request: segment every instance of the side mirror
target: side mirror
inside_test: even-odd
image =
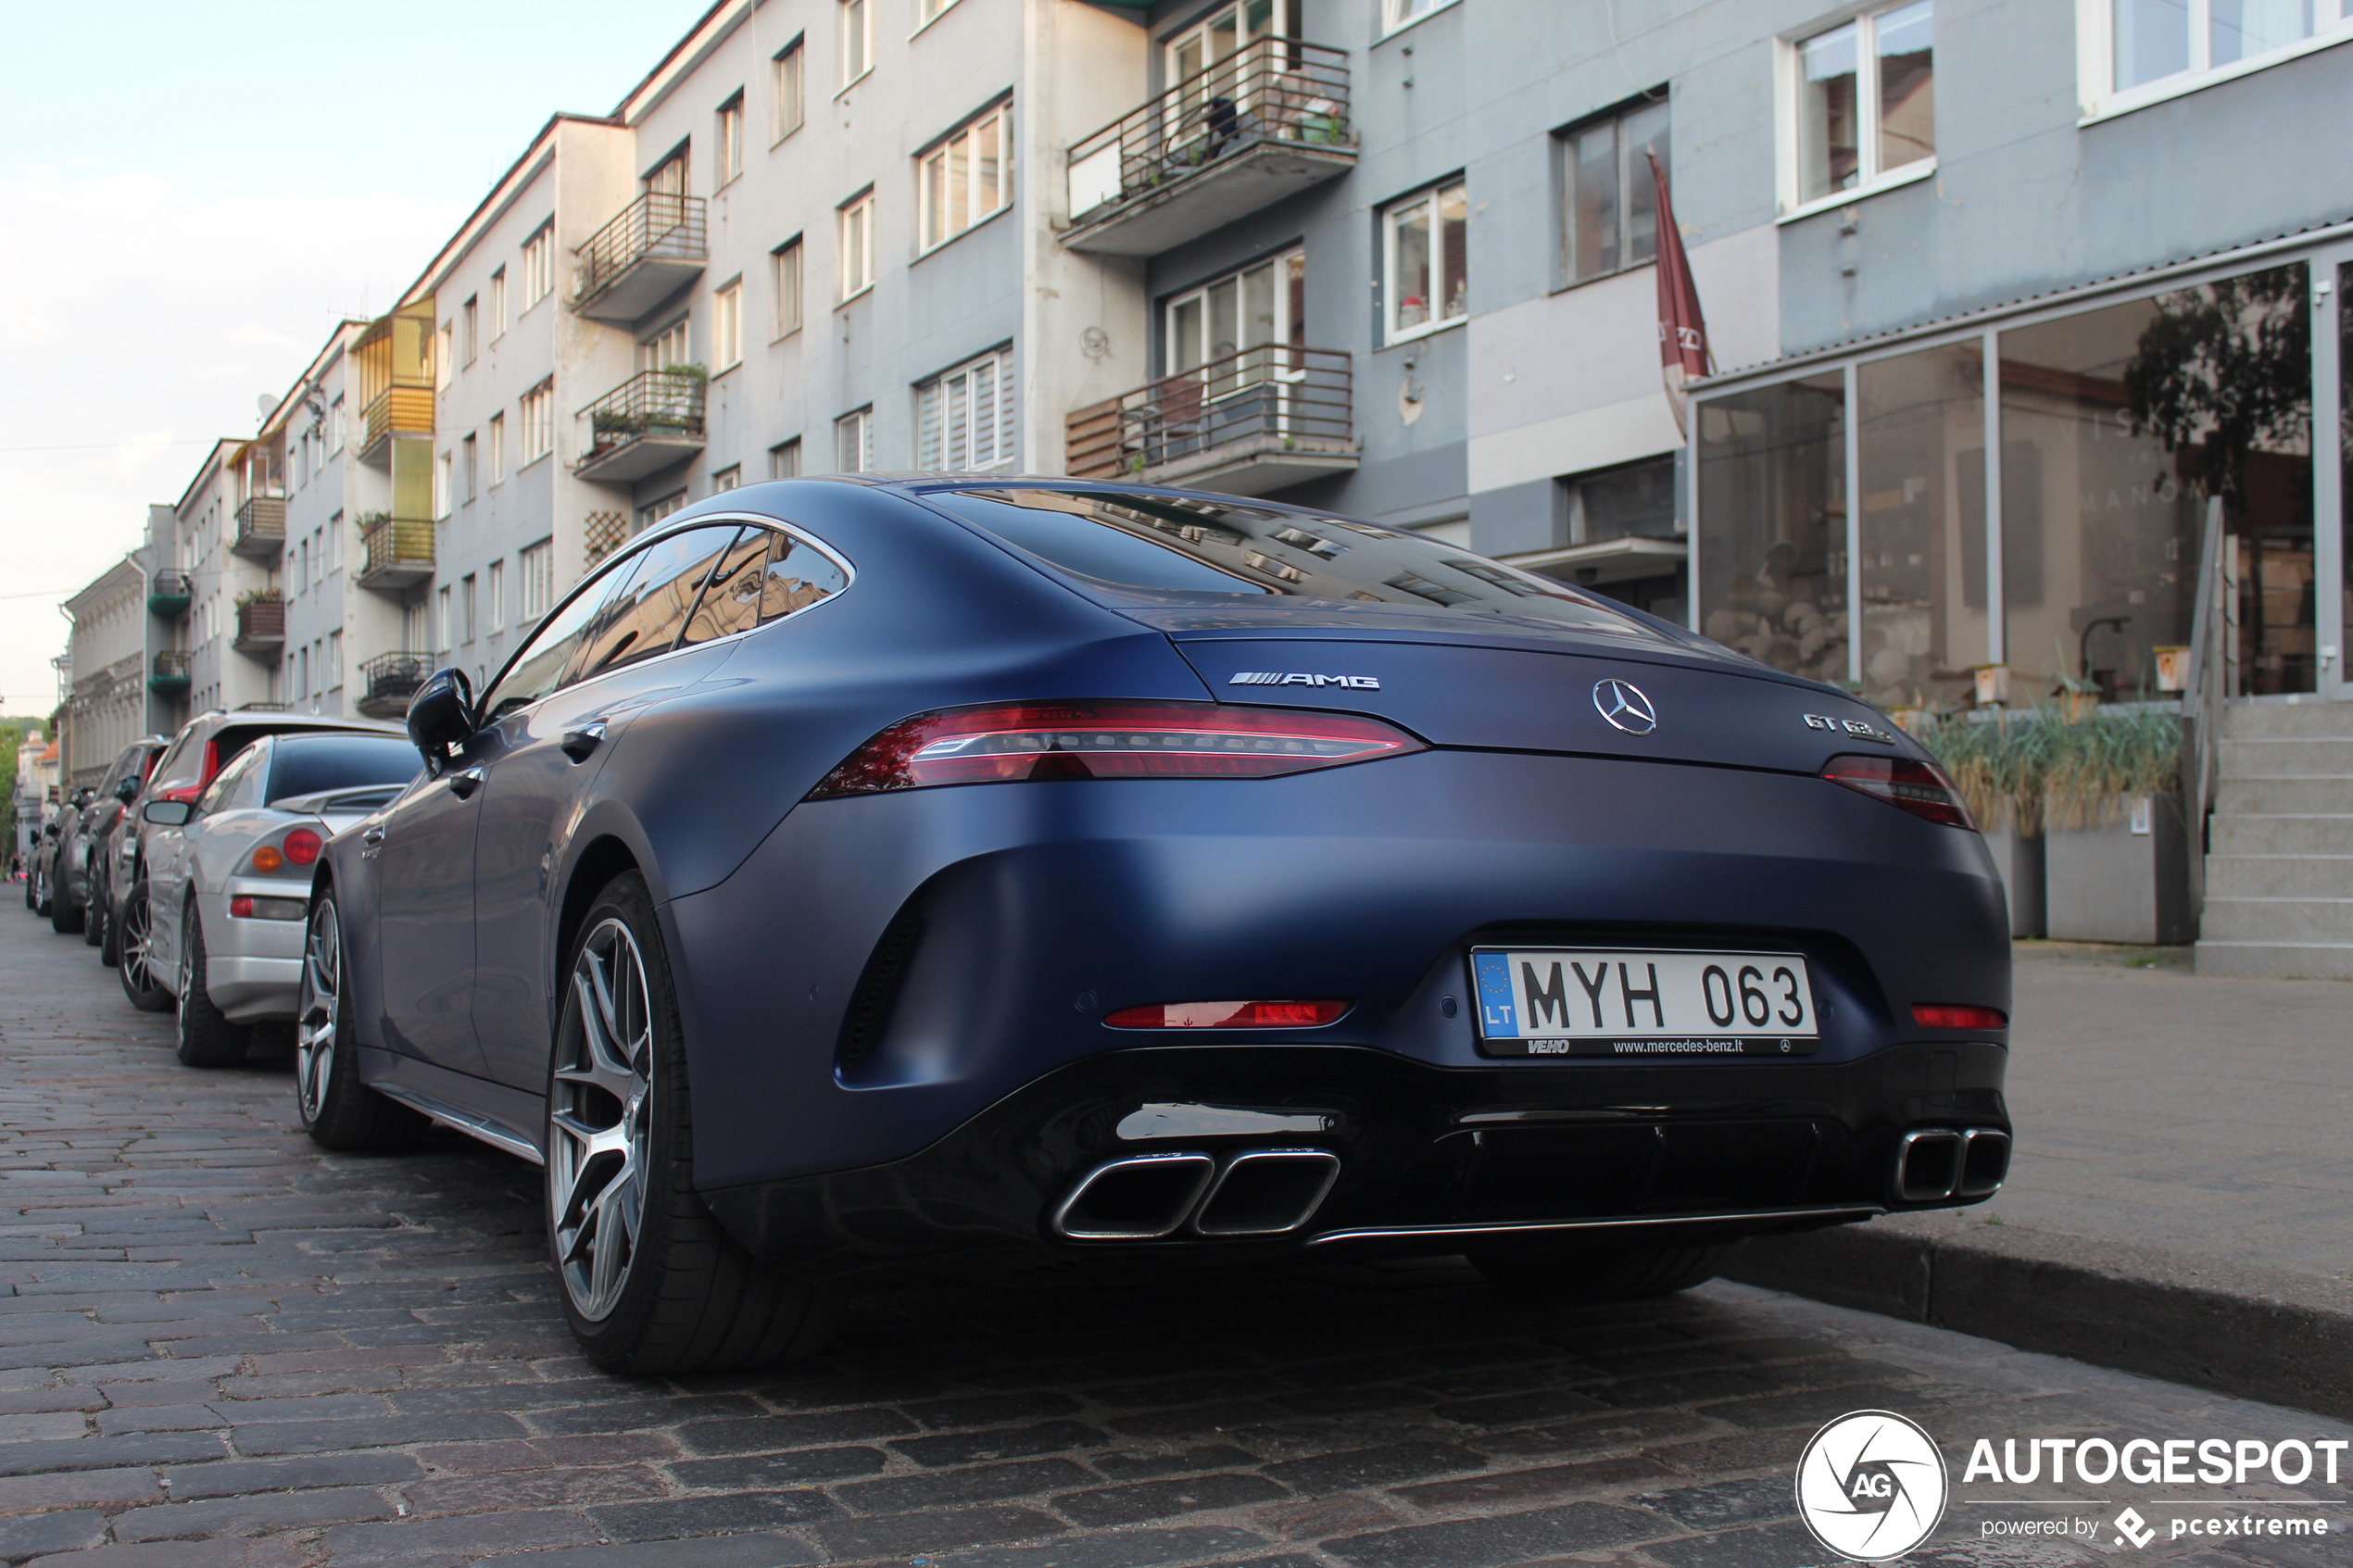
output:
[[[142,818],[148,822],[165,826],[184,825],[194,816],[194,806],[190,802],[157,799],[149,802],[142,809]]]
[[[113,793],[120,801],[126,806],[135,799],[140,791],[141,784],[137,778],[126,776],[118,783]]]
[[[452,667],[436,671],[418,687],[408,709],[406,722],[408,735],[425,759],[428,770],[435,773],[447,759],[450,748],[469,739],[475,730],[470,681],[461,668]]]

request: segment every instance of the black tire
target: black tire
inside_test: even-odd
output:
[[[1568,1302],[1607,1302],[1663,1296],[1696,1286],[1714,1277],[1734,1244],[1671,1247],[1589,1242],[1534,1244],[1478,1249],[1468,1259],[1480,1273],[1498,1286]]]
[[[99,960],[103,967],[115,968],[120,961],[120,921],[117,908],[110,897],[102,906],[102,924],[99,946]]]
[[[243,1065],[252,1034],[247,1025],[233,1022],[223,1015],[208,995],[207,956],[200,916],[193,901],[185,913],[177,979],[177,1059],[184,1065],[205,1069]]]
[[[53,888],[50,915],[53,931],[61,935],[74,935],[82,932],[85,922],[84,908],[63,894],[64,878],[53,876]]]
[[[296,1111],[303,1127],[315,1143],[334,1150],[391,1149],[414,1144],[431,1126],[426,1117],[368,1088],[359,1078],[339,909],[331,887],[313,906],[307,929],[295,1027]]]
[[[125,994],[134,1008],[145,1012],[162,1012],[172,1008],[174,999],[156,971],[149,928],[150,905],[147,885],[144,879],[134,884],[124,898],[120,913],[121,935],[115,938],[119,955],[118,976]]]
[[[829,1301],[816,1287],[761,1264],[718,1223],[693,1187],[691,1093],[673,983],[645,880],[633,871],[610,882],[592,903],[566,956],[563,1006],[550,1061],[546,1174],[552,1261],[567,1321],[590,1361],[616,1374],[672,1374],[767,1366],[813,1354],[830,1332]],[[590,1146],[590,1135],[619,1133],[618,1147]],[[591,984],[601,1003],[584,1010],[583,993]]]
[[[100,887],[94,872],[85,875],[85,905],[82,934],[86,946],[100,948],[103,962],[107,919],[106,905],[100,894]]]
[[[29,884],[29,904],[37,917],[45,917],[49,915],[52,902],[49,873],[44,869],[34,872]]]

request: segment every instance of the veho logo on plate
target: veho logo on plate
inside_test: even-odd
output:
[[[1799,1462],[1795,1495],[1801,1517],[1817,1539],[1842,1557],[1859,1562],[1881,1562],[1900,1556],[1924,1542],[1939,1524],[1947,1503],[1949,1480],[1943,1456],[1923,1428],[1905,1417],[1882,1411],[1860,1411],[1844,1415],[1825,1425],[1810,1440]]]

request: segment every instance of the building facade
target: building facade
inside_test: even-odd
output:
[[[108,766],[134,740],[147,733],[149,644],[148,576],[134,552],[65,602],[71,622],[63,674],[69,691],[61,727],[62,779],[69,788],[96,784]]]

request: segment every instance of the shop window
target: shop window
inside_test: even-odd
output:
[[[1708,401],[1699,408],[1699,564],[1705,634],[1779,670],[1836,684],[1847,679],[1847,564],[1843,455],[1847,417],[1842,375],[1836,370]]]
[[[1974,692],[1973,667],[1985,661],[1989,644],[1985,581],[1983,370],[1982,345],[1969,342],[1867,362],[1857,368],[1860,500],[1859,575],[1863,695],[1884,709],[1948,704]]]

